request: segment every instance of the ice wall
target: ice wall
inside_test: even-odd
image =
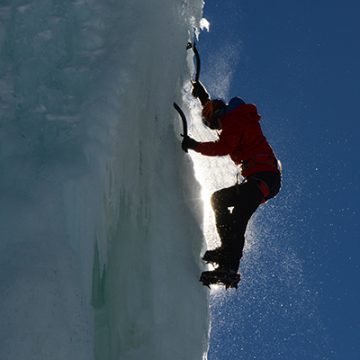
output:
[[[198,283],[200,253],[202,242],[199,191],[189,158],[180,150],[178,118],[172,107],[173,100],[182,101],[181,90],[190,75],[186,58],[185,45],[191,31],[201,17],[202,4],[201,0],[175,1],[145,1],[41,0],[25,1],[3,0],[0,4],[0,310],[0,358],[8,360],[55,359],[202,359],[207,348],[209,322],[207,293]]]

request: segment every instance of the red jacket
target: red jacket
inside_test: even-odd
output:
[[[241,172],[242,176],[246,177],[258,172],[277,172],[277,161],[273,151],[262,132],[259,121],[260,119],[256,106],[251,104],[242,104],[234,109],[226,112],[220,119],[221,125],[221,132],[217,141],[200,143],[194,150],[204,155],[211,156],[221,156],[230,155],[231,159],[238,165],[241,165]]]

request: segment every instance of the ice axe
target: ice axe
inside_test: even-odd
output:
[[[174,102],[173,105],[176,110],[179,114],[181,118],[183,127],[183,134],[180,135],[184,137],[188,137],[188,132],[187,121],[184,113],[177,103]]]
[[[187,50],[192,49],[194,53],[196,62],[196,69],[195,78],[193,82],[198,82],[199,80],[201,66],[200,61],[200,57],[195,44],[196,43],[188,42],[186,48]],[[187,122],[185,115],[181,108],[174,101],[173,105],[176,110],[179,114],[182,120],[183,128],[183,134],[180,135],[184,137],[184,138],[188,137],[188,133]]]
[[[196,62],[196,70],[194,82],[199,82],[200,71],[201,69],[200,57],[198,51],[196,47],[195,42],[194,43],[190,42],[188,42],[186,48],[187,50],[192,49],[194,53]]]

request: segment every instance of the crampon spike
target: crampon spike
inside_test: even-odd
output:
[[[237,289],[238,288],[238,284],[240,280],[240,274],[233,272],[231,272],[221,269],[218,268],[212,271],[206,271],[201,274],[200,280],[203,284],[204,285],[210,288],[210,284],[224,285],[226,290],[230,289],[228,288],[233,288]]]

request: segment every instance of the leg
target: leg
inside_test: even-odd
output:
[[[258,182],[260,180],[250,178],[241,184],[230,188],[221,190],[215,193],[212,197],[212,203],[215,214],[218,230],[222,244],[221,248],[205,252],[204,260],[217,263],[220,267],[212,271],[206,271],[202,273],[200,280],[203,284],[210,287],[210,284],[223,284],[227,289],[232,287],[237,288],[241,275],[237,273],[245,242],[245,234],[248,222],[255,211],[264,200],[264,195],[260,189]],[[273,197],[278,193],[281,183],[281,179],[279,173],[274,179],[273,183],[269,183],[270,193],[267,199]],[[232,215],[228,208],[234,206]],[[206,258],[208,253],[212,254]]]
[[[245,243],[245,234],[248,222],[263,200],[263,195],[255,181],[248,180],[240,185],[239,186],[236,198],[236,204],[233,213],[234,220],[233,231],[234,236],[232,237],[231,248],[232,257],[231,266],[234,267],[239,267],[239,262],[243,254],[243,250]]]
[[[238,185],[236,185],[231,187],[219,190],[212,195],[211,200],[212,207],[214,211],[217,230],[221,242],[221,246],[213,250],[206,251],[203,257],[205,261],[219,264],[219,261],[229,256],[230,250],[230,239],[233,235],[233,214],[230,212],[229,207],[234,206],[236,198],[236,189]]]
[[[233,233],[233,227],[234,223],[233,218],[233,214],[230,212],[229,207],[234,207],[236,200],[237,189],[239,185],[235,185],[228,188],[222,189],[216,192],[212,195],[211,200],[212,207],[214,211],[217,230],[221,241],[221,248],[227,248],[228,239]]]
[[[263,199],[263,195],[259,189],[256,182],[250,180],[240,184],[229,188],[223,189],[213,194],[212,199],[212,204],[215,214],[217,228],[221,241],[221,248],[208,252],[204,255],[204,260],[218,262],[210,259],[220,258],[221,266],[237,271],[242,254],[245,241],[245,233],[248,221],[261,203]],[[233,213],[230,214],[229,207],[234,206]]]

